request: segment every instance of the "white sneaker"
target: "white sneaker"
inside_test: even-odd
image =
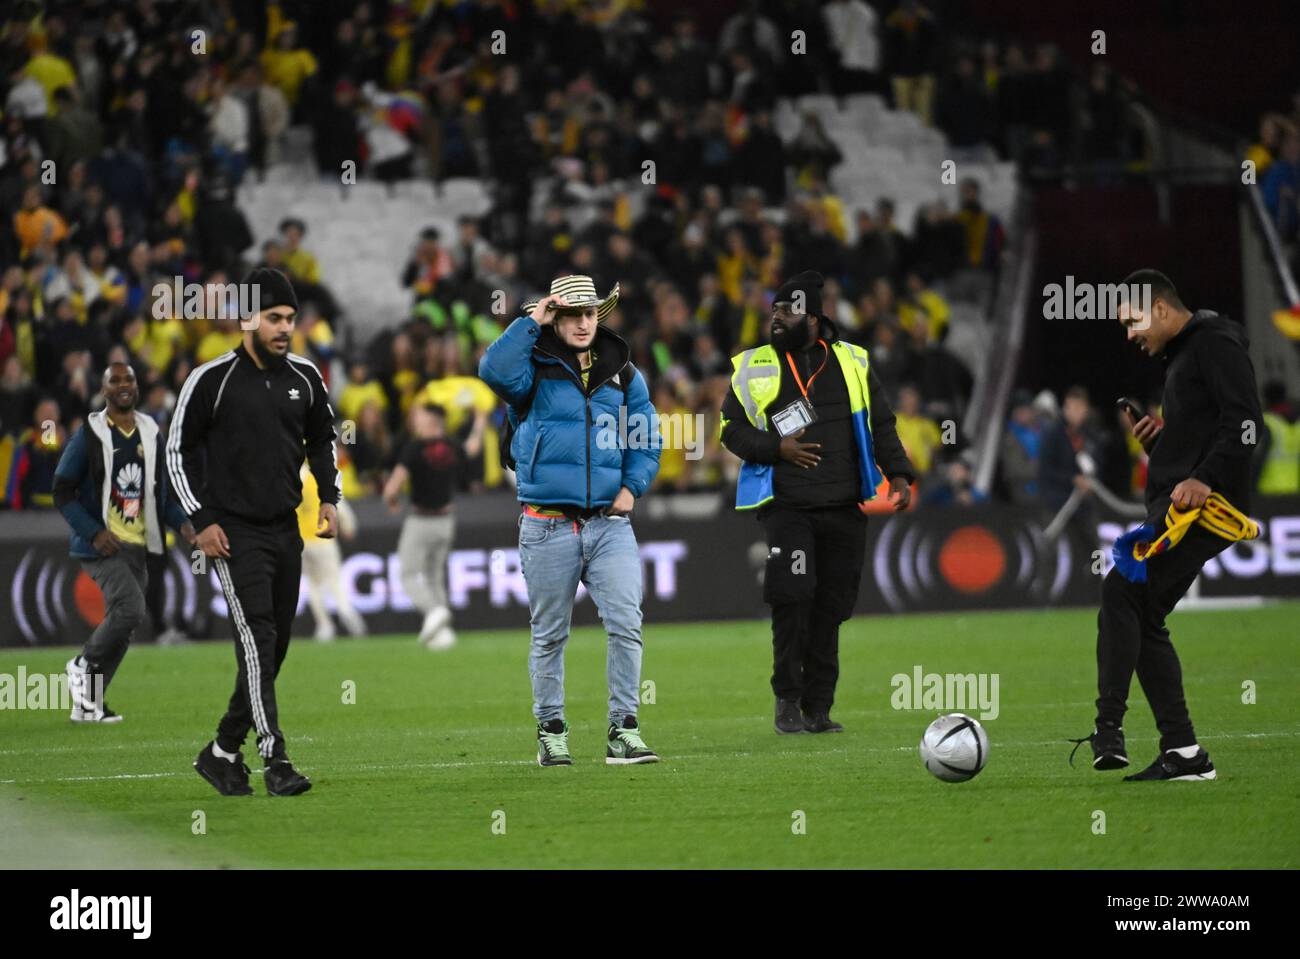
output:
[[[82,722],[85,718],[85,709],[83,702],[85,691],[86,668],[77,664],[78,656],[74,656],[66,665],[66,673],[68,678],[69,692],[72,703],[70,718],[72,722]]]
[[[165,630],[157,636],[155,641],[157,645],[164,646],[187,645],[190,641],[187,635],[179,629],[173,627]]]
[[[340,618],[350,635],[354,637],[359,637],[366,636],[368,631],[363,618],[354,609],[347,613],[340,613]]]
[[[450,623],[451,615],[450,610],[444,606],[439,606],[431,610],[425,615],[420,633],[418,638],[420,642],[428,645],[442,628]]]
[[[442,650],[450,648],[454,646],[457,640],[455,631],[449,625],[445,625],[437,631],[432,638],[425,643],[426,648],[433,650]]]
[[[331,642],[335,640],[336,636],[335,632],[332,630],[318,630],[314,635],[314,639],[319,642]]]
[[[66,665],[72,707],[70,713],[70,721],[77,723],[117,723],[122,721],[123,717],[104,705],[102,701],[96,701],[95,691],[88,689],[90,674],[88,668],[77,664],[78,656],[74,656]],[[100,690],[100,699],[102,699],[102,690]]]
[[[96,723],[111,724],[123,722],[123,717],[106,706],[92,710],[88,709],[81,710],[79,717],[75,708],[73,712],[72,721],[78,723]]]

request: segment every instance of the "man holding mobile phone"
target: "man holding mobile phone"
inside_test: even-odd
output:
[[[1246,425],[1263,421],[1254,372],[1243,326],[1210,310],[1189,311],[1166,276],[1154,270],[1140,270],[1125,279],[1121,289],[1147,291],[1140,299],[1121,303],[1118,317],[1130,342],[1167,364],[1163,395],[1164,423],[1134,408],[1126,409],[1133,434],[1149,453],[1145,525],[1116,541],[1116,562],[1104,581],[1097,642],[1098,694],[1094,733],[1076,743],[1090,742],[1096,770],[1120,769],[1129,766],[1122,725],[1132,678],[1135,672],[1152,709],[1160,735],[1160,756],[1147,768],[1126,781],[1211,780],[1218,776],[1207,752],[1198,744],[1184,694],[1181,665],[1164,621],[1195,580],[1204,564],[1234,541],[1258,535],[1244,512],[1250,506],[1252,445],[1246,442]]]

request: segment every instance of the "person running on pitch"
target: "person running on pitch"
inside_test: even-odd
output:
[[[104,371],[103,392],[107,408],[91,414],[70,441],[56,469],[53,491],[54,502],[72,529],[69,555],[80,560],[84,571],[101,587],[106,614],[79,654],[66,667],[73,703],[70,718],[73,722],[117,723],[123,718],[106,705],[104,694],[126,654],[134,629],[146,618],[147,554],[164,554],[166,544],[163,520],[192,544],[195,540],[194,530],[180,505],[169,495],[163,444],[158,426],[150,417],[136,413],[139,391],[133,367],[115,362]]]
[[[411,510],[403,523],[397,547],[403,589],[423,615],[419,641],[432,651],[451,648],[456,641],[447,589],[447,562],[455,534],[453,498],[460,470],[465,461],[479,456],[487,421],[486,414],[478,413],[464,445],[446,435],[446,409],[434,403],[413,406],[410,418],[412,437],[403,447],[382,494],[391,512],[397,512],[402,488],[410,483]]]

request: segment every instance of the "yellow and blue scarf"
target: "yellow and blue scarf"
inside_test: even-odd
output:
[[[1261,534],[1258,524],[1236,509],[1220,494],[1212,492],[1202,507],[1182,511],[1171,504],[1165,518],[1166,530],[1157,536],[1153,525],[1145,524],[1117,538],[1112,551],[1115,566],[1122,576],[1131,582],[1140,583],[1147,581],[1147,561],[1152,557],[1175,547],[1193,525],[1198,525],[1231,542],[1255,539]]]

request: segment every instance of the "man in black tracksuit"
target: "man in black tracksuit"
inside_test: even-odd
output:
[[[252,792],[240,749],[250,729],[255,730],[269,794],[293,796],[310,788],[310,781],[291,767],[279,727],[274,682],[286,654],[298,600],[303,546],[295,511],[301,500],[300,468],[305,456],[320,490],[319,538],[335,536],[340,489],[335,455],[333,414],[322,375],[310,360],[289,352],[298,303],[289,280],[277,270],[255,269],[244,283],[258,290],[260,310],[245,327],[243,345],[192,371],[181,390],[167,445],[168,468],[177,495],[198,534],[197,544],[212,561],[226,599],[236,640],[237,684],[214,741],[204,748],[193,765],[223,795],[246,795]]]
[[[1124,289],[1149,288],[1148,315],[1135,302],[1122,305],[1119,314],[1129,340],[1166,363],[1163,427],[1148,415],[1133,423],[1133,432],[1149,453],[1146,524],[1162,533],[1170,503],[1183,510],[1202,506],[1212,491],[1243,513],[1250,509],[1252,447],[1246,425],[1263,423],[1247,338],[1241,325],[1209,310],[1188,311],[1167,277],[1154,270],[1141,270],[1124,280]],[[1164,619],[1188,590],[1206,561],[1226,548],[1231,541],[1193,524],[1179,544],[1146,560],[1146,582],[1131,582],[1116,565],[1106,577],[1098,623],[1098,696],[1095,732],[1089,737],[1097,769],[1118,769],[1128,765],[1122,726],[1132,676],[1135,671],[1155,716],[1160,735],[1160,755],[1150,767],[1127,780],[1205,780],[1217,777],[1207,752],[1198,746],[1184,695],[1180,663]]]
[[[848,384],[834,348],[839,334],[829,318],[821,314],[821,276],[811,271],[796,276],[777,291],[772,313],[771,342],[778,359],[779,390],[768,406],[767,429],[753,426],[734,387],[722,404],[722,444],[748,464],[772,465],[772,499],[757,509],[770,548],[764,576],[764,599],[772,608],[774,668],[771,683],[776,699],[775,727],[778,733],[841,731],[843,727],[829,717],[839,673],[838,638],[840,624],[852,616],[865,558],[867,518],[857,505],[864,499],[857,441],[854,435]],[[906,508],[915,474],[896,432],[894,413],[880,384],[868,367],[871,436],[876,464],[890,482],[890,498],[896,509]],[[774,426],[776,414],[806,397],[816,416],[802,431],[782,437]]]

